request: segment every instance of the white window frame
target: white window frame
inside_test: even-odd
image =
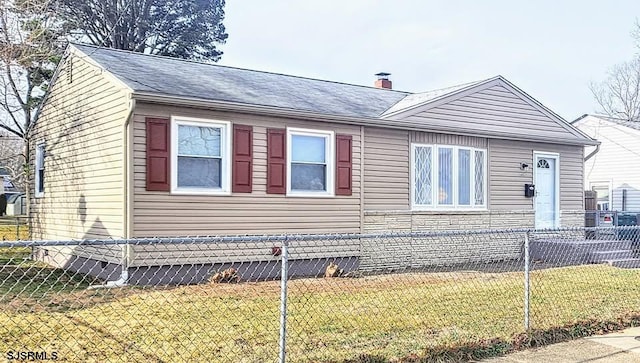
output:
[[[335,132],[326,130],[317,130],[298,128],[287,128],[287,140],[286,145],[287,149],[286,154],[287,158],[286,189],[286,195],[296,197],[331,197],[335,196],[334,184],[335,180]],[[291,189],[291,167],[293,159],[292,156],[292,135],[319,137],[325,138],[325,151],[326,173],[326,178],[325,183],[326,187],[326,191],[297,191]]]
[[[411,209],[418,211],[441,210],[486,210],[488,197],[487,188],[487,149],[453,145],[435,144],[412,143],[410,151],[410,197]],[[432,148],[431,157],[432,204],[415,204],[415,166],[415,153],[417,147],[428,147]],[[441,204],[438,202],[439,184],[438,172],[439,168],[439,148],[453,149],[453,202],[452,204]],[[470,178],[470,205],[460,205],[459,202],[458,150],[462,149],[470,151],[470,169],[471,173]],[[483,204],[475,204],[475,186],[476,182],[475,167],[476,167],[475,156],[476,151],[483,151],[483,177]]]
[[[46,171],[44,163],[44,157],[46,153],[46,145],[44,141],[40,141],[40,142],[36,144],[35,153],[35,161],[34,165],[35,173],[34,183],[35,181],[34,190],[34,194],[36,198],[40,198],[44,197],[44,189],[39,191],[40,181],[40,169]],[[42,160],[42,165],[40,165],[40,160]]]
[[[487,149],[477,148],[471,148],[472,152],[472,164],[471,166],[473,174],[472,177],[472,196],[473,204],[476,206],[475,209],[480,208],[486,210],[488,205],[488,197],[489,199],[488,190],[488,171],[489,167],[488,162],[488,153]],[[483,204],[475,204],[475,151],[479,151],[483,152],[483,186],[482,190],[483,194]]]
[[[435,197],[436,193],[434,191],[435,188],[434,183],[434,162],[433,162],[435,150],[435,145],[412,143],[410,150],[410,190],[411,210],[429,209],[433,209],[435,205]],[[432,185],[431,188],[432,189],[431,204],[415,204],[415,166],[416,149],[419,147],[427,147],[431,148],[431,173],[430,177]]]
[[[606,186],[608,189],[608,198],[607,202],[608,206],[608,211],[611,211],[613,206],[613,190],[612,186],[613,184],[611,180],[607,181],[590,181],[589,184],[589,190],[593,190],[594,187]],[[597,199],[596,201],[596,205],[598,205]]]
[[[452,145],[435,145],[434,152],[432,155],[432,165],[434,165],[433,171],[435,178],[431,180],[433,184],[434,180],[436,188],[431,187],[434,194],[433,202],[435,203],[436,208],[442,209],[455,208],[458,200],[458,172],[458,155],[456,147]],[[453,195],[451,204],[441,204],[439,201],[439,170],[440,166],[439,157],[439,151],[442,149],[450,149],[452,154],[452,185]]]
[[[231,195],[231,158],[232,154],[231,145],[231,123],[227,121],[209,119],[205,119],[177,116],[173,116],[171,120],[171,173],[171,193],[176,194],[222,195]],[[180,125],[214,128],[221,128],[221,188],[205,188],[183,187],[178,187],[178,129]]]

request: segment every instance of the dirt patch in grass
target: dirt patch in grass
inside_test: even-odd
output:
[[[404,273],[385,275],[366,276],[355,278],[301,278],[290,280],[288,286],[289,291],[296,291],[308,293],[356,292],[363,291],[392,291],[396,289],[404,289],[415,286],[446,284],[451,284],[455,281],[462,283],[473,280],[478,283],[488,282],[498,279],[503,279],[511,275],[515,279],[523,273],[500,274],[496,273],[485,273],[474,271],[459,271],[448,273]],[[259,282],[243,282],[239,284],[203,284],[176,288],[176,293],[185,288],[189,293],[207,295],[215,294],[219,296],[230,295],[241,297],[249,297],[272,296],[280,293],[280,281],[263,281]]]
[[[523,276],[523,272],[503,273],[490,273],[475,271],[455,271],[451,272],[433,272],[421,273],[409,272],[367,276],[356,278],[326,278],[298,279],[290,281],[290,286],[305,288],[310,291],[326,291],[329,287],[342,288],[347,287],[361,289],[379,289],[386,290],[400,286],[427,285],[450,284],[455,282],[464,283],[468,281],[473,281],[478,283],[489,282],[498,279],[503,279],[509,277]]]
[[[31,248],[0,248],[0,311],[15,313],[22,312],[59,312],[74,309],[79,309],[96,304],[116,300],[140,290],[136,288],[109,289],[87,290],[89,286],[103,283],[103,281],[90,276],[54,268],[46,264],[30,260]]]

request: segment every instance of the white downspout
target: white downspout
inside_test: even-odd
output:
[[[123,226],[125,239],[129,239],[131,236],[129,225],[129,209],[130,204],[129,191],[130,187],[129,182],[130,178],[129,173],[130,169],[129,160],[130,153],[132,152],[129,146],[130,137],[129,136],[129,130],[135,107],[135,99],[131,98],[129,113],[124,125],[124,142],[123,152],[124,156],[123,160],[124,184],[123,196],[124,200]],[[124,287],[128,285],[129,274],[128,274],[130,254],[130,246],[128,243],[123,246],[122,253],[121,275],[116,281],[108,281],[104,284],[98,285],[93,285],[88,287],[89,290],[104,288]]]
[[[589,154],[585,157],[584,158],[584,162],[586,162],[587,161],[598,153],[600,149],[600,144],[597,144],[595,150],[594,150]]]

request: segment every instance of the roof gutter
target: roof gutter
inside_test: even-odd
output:
[[[596,145],[600,143],[595,140],[548,140],[532,138],[525,138],[517,136],[482,134],[461,131],[456,129],[446,130],[437,130],[427,127],[419,127],[389,124],[391,120],[376,118],[357,117],[321,114],[312,112],[280,108],[271,106],[255,105],[215,100],[206,100],[188,97],[183,97],[146,92],[133,92],[132,97],[140,102],[144,102],[210,109],[221,111],[237,112],[260,115],[265,115],[308,120],[377,127],[393,129],[442,133],[453,133],[461,135],[523,141],[528,141],[569,145]]]
[[[600,149],[600,144],[597,144],[595,150],[594,150],[590,153],[584,158],[584,162],[586,162],[587,161],[598,153]]]
[[[584,158],[584,162],[588,161],[590,159],[594,156],[600,151],[600,147],[601,143],[599,141],[595,146],[596,146],[596,148]],[[573,125],[573,126],[577,128],[576,123],[577,123],[589,116],[589,114],[584,114],[569,123]]]

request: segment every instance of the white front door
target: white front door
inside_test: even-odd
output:
[[[558,205],[559,198],[558,191],[558,174],[559,170],[558,165],[558,155],[541,153],[534,153],[534,182],[536,191],[535,196],[535,228],[553,228],[558,227],[559,206]]]

